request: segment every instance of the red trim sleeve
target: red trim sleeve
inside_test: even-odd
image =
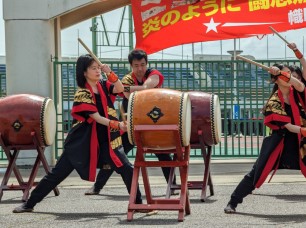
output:
[[[276,125],[273,123],[271,122],[281,122],[286,124],[287,123],[291,123],[291,118],[287,116],[283,116],[278,114],[272,114],[264,118],[264,124],[269,127],[273,130],[276,130],[280,128],[280,126]]]
[[[72,109],[71,114],[73,118],[77,120],[85,122],[84,121],[87,119],[82,115],[80,115],[80,113],[85,112],[94,112],[92,113],[98,112],[96,107],[92,105],[86,104],[79,104],[81,105],[74,106]],[[92,122],[91,120],[87,120],[88,123]]]
[[[163,83],[164,79],[164,76],[161,74],[162,73],[155,69],[153,70],[152,70],[148,76],[148,78],[153,75],[158,75],[159,77],[159,85],[158,83],[157,87],[161,87]]]
[[[72,117],[77,120],[80,121],[84,122],[85,120],[85,118],[84,117],[79,115],[75,113],[71,113]]]
[[[89,104],[79,104],[81,105],[77,105],[72,108],[72,113],[82,112],[87,111],[98,112],[97,108],[96,107],[96,106]]]

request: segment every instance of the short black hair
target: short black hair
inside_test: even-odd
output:
[[[86,72],[88,67],[90,67],[95,60],[94,59],[91,55],[87,54],[86,55],[82,55],[77,59],[76,68],[76,77],[77,85],[81,88],[85,88],[86,80],[85,75],[84,77],[84,72]]]
[[[147,64],[148,60],[147,54],[144,50],[140,49],[134,49],[129,53],[128,58],[128,60],[131,66],[133,61],[133,60],[138,59],[136,60],[140,60],[144,58]]]

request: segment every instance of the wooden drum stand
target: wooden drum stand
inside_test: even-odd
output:
[[[160,125],[156,126],[148,125],[134,125],[134,131],[137,148],[136,156],[135,160],[132,183],[128,208],[127,219],[128,221],[132,221],[135,210],[173,210],[178,211],[178,221],[182,222],[184,219],[184,215],[190,214],[190,201],[189,201],[187,185],[188,179],[188,171],[190,152],[190,146],[183,147],[179,143],[176,145],[176,149],[170,150],[152,150],[143,147],[141,136],[141,132],[148,131],[168,131],[173,132],[173,136],[176,142],[180,142],[181,142],[180,137],[179,130],[177,125]],[[180,189],[180,197],[176,199],[162,198],[153,198],[152,195],[147,171],[147,167],[178,167],[179,169],[181,182]],[[174,157],[173,161],[145,161],[145,153],[173,153]],[[140,171],[142,171],[142,177],[146,196],[147,204],[137,204],[135,203]]]
[[[22,190],[23,194],[22,201],[27,201],[29,194],[30,190],[34,184],[38,184],[34,181],[37,174],[40,163],[41,161],[46,173],[50,172],[49,171],[49,167],[46,159],[44,153],[45,147],[39,145],[39,142],[35,133],[36,132],[31,132],[31,137],[33,140],[33,144],[29,145],[5,145],[5,144],[2,136],[0,132],[0,145],[3,149],[6,155],[9,162],[8,166],[4,175],[0,188],[0,202],[3,195],[3,191],[8,190]],[[37,156],[35,162],[31,171],[31,173],[27,182],[24,181],[18,168],[16,164],[16,161],[18,157],[20,150],[34,150],[35,148],[37,151]],[[11,175],[12,171],[13,171],[17,180],[19,185],[8,185],[8,181]],[[53,191],[57,197],[60,193],[56,187]]]
[[[210,196],[214,196],[214,190],[211,175],[210,168],[210,164],[212,152],[212,147],[210,146],[205,145],[203,138],[203,133],[200,129],[198,132],[199,140],[200,144],[192,144],[191,147],[193,149],[201,149],[202,156],[204,161],[204,171],[203,180],[199,181],[188,181],[188,189],[192,190],[197,189],[201,189],[201,196],[200,198],[203,203],[207,198],[206,194],[207,190],[207,185],[209,185],[210,191]],[[173,184],[173,180],[175,171],[175,167],[171,168],[168,184],[166,196],[168,198],[170,198],[171,192],[171,190],[178,189],[182,188],[181,187],[181,186],[177,184]]]

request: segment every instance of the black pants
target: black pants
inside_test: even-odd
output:
[[[251,171],[247,174],[244,177],[238,185],[234,191],[231,195],[231,198],[229,202],[232,206],[236,207],[237,205],[238,204],[243,202],[244,197],[245,197],[251,193],[255,188],[254,183],[255,169],[255,165],[254,165]]]
[[[26,204],[27,207],[33,208],[37,203],[41,201],[57,186],[67,177],[68,177],[73,170],[75,169],[64,152],[53,169],[46,175],[43,178],[38,184],[32,192]],[[129,193],[130,193],[133,171],[133,167],[128,163],[124,163],[123,167],[113,169],[121,175],[124,182]],[[138,187],[136,198],[136,203],[142,203],[141,193]]]
[[[98,191],[102,189],[112,174],[114,170],[112,169],[100,169],[99,173],[98,173],[94,187],[95,191]],[[170,155],[168,154],[156,154],[157,157],[159,161],[172,161],[172,159]],[[167,183],[168,183],[171,168],[169,167],[162,167],[162,171]],[[173,184],[176,184],[176,177],[174,174]]]

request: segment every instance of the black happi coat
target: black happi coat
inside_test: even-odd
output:
[[[303,117],[305,120],[305,113],[300,102],[298,93],[291,87],[290,90],[290,106],[284,102],[283,96],[280,90],[276,91],[269,100],[265,108],[264,113],[265,113],[264,124],[273,130],[272,134],[264,139],[259,156],[254,166],[255,169],[254,186],[258,188],[263,184],[270,172],[274,169],[271,179],[277,169],[281,168],[292,169],[300,169],[303,175],[306,177],[306,168],[303,158],[299,152],[301,138],[300,134],[289,132],[284,126],[285,124],[290,123],[301,127],[302,119]]]
[[[68,154],[69,159],[82,179],[91,181],[95,181],[96,175],[96,168],[102,164],[107,164],[108,161],[99,161],[104,158],[108,158],[112,160],[117,167],[121,167],[123,165],[120,159],[117,155],[117,150],[121,149],[122,143],[119,131],[102,125],[93,120],[89,115],[97,112],[101,115],[112,120],[117,120],[117,115],[113,103],[115,100],[115,94],[112,94],[113,86],[107,81],[101,81],[97,83],[99,94],[100,95],[94,94],[90,86],[86,83],[86,88],[79,88],[75,93],[73,106],[71,114],[74,118],[72,127],[64,143],[64,153]],[[105,156],[101,156],[103,152]],[[107,151],[104,150],[108,147]]]

